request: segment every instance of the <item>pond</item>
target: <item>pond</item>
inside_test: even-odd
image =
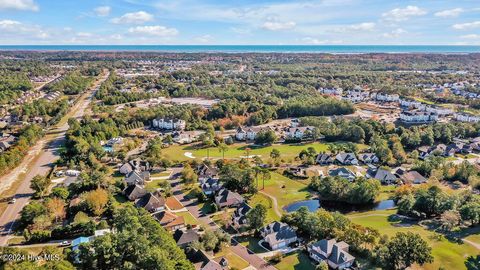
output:
[[[329,211],[338,211],[343,213],[347,213],[355,211],[360,211],[383,210],[390,209],[395,207],[395,202],[392,200],[384,200],[374,204],[358,206],[354,205],[350,205],[342,203],[326,202],[322,202],[323,208]],[[310,212],[313,212],[320,208],[320,200],[304,200],[306,201],[301,201],[293,203],[284,207],[284,211],[291,212],[298,210],[299,208],[304,206],[307,207]]]

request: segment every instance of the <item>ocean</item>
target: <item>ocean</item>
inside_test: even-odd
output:
[[[443,45],[0,45],[0,50],[33,51],[131,51],[169,52],[176,53],[321,53],[344,54],[379,53],[450,53],[454,54],[458,53],[462,54],[469,53],[480,53],[480,46],[465,46]]]

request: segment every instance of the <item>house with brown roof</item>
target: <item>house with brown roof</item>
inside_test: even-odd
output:
[[[185,221],[183,216],[178,216],[171,212],[167,210],[159,212],[153,214],[153,216],[160,224],[164,228],[169,231],[174,231],[178,229],[181,229],[185,227]]]
[[[146,209],[149,213],[154,213],[166,210],[165,209],[165,200],[162,196],[158,194],[158,196],[150,192],[146,194],[140,198],[134,203],[137,207]]]

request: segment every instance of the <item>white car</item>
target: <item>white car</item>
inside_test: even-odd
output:
[[[9,204],[14,204],[16,202],[16,198],[12,198],[9,202]]]
[[[60,246],[68,246],[72,243],[69,241],[64,241],[60,243]]]

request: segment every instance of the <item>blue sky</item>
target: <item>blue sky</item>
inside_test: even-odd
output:
[[[274,0],[270,1],[252,0],[107,0],[100,1],[89,0],[0,0],[0,44],[178,44],[361,44],[427,44],[480,45],[480,0],[475,0],[321,0]]]

